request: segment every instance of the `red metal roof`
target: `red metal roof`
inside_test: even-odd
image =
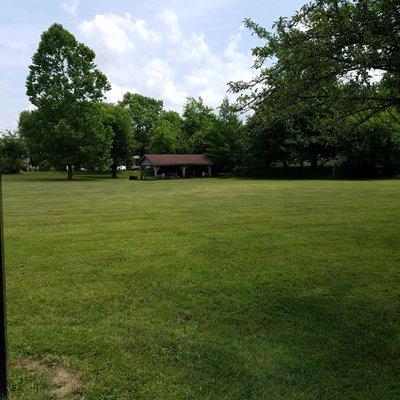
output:
[[[157,166],[182,165],[201,165],[210,166],[214,163],[208,159],[204,154],[145,154],[143,160],[142,158],[141,164],[146,158],[152,165]]]

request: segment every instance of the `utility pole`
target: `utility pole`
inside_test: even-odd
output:
[[[6,334],[6,313],[5,290],[5,275],[4,252],[4,240],[3,219],[2,196],[2,176],[0,171],[0,398],[6,399],[8,394],[7,385],[7,357]]]

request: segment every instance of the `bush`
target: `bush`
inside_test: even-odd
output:
[[[18,173],[22,169],[26,168],[27,164],[27,153],[26,148],[22,139],[16,134],[9,132],[7,132],[4,136],[0,137],[0,172],[7,173]]]

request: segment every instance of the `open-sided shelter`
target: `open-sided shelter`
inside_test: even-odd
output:
[[[213,162],[208,159],[204,154],[145,154],[138,164],[141,170],[141,178],[143,169],[148,168],[153,169],[154,177],[155,179],[159,179],[171,177],[177,177],[188,178],[194,176],[204,177],[205,176],[211,177]]]

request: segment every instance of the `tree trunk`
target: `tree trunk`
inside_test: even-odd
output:
[[[318,162],[318,158],[316,157],[312,159],[311,164],[313,176],[315,179],[317,176]]]
[[[67,178],[68,180],[72,180],[73,178],[73,168],[71,164],[68,164]]]
[[[111,174],[112,178],[115,178],[113,179],[117,178],[117,164],[112,164],[111,167]]]

